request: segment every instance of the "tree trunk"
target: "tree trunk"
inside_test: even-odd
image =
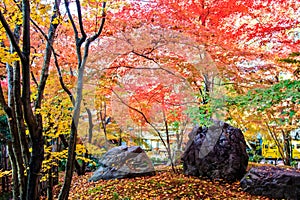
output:
[[[107,131],[106,126],[108,123],[106,121],[106,103],[105,101],[101,103],[101,105],[99,115],[104,134],[105,142],[105,149],[107,150],[109,149],[109,145],[107,135]],[[100,128],[100,125],[99,126]]]
[[[75,164],[76,171],[79,176],[82,175],[86,174],[85,173],[85,170],[83,169],[82,168],[76,159],[74,160]],[[65,148],[68,148],[69,146],[69,145],[64,136],[65,135],[59,135],[60,138]]]
[[[285,153],[284,164],[290,166],[291,166],[291,147],[290,138],[288,134],[284,134],[283,132],[284,140],[284,147]]]
[[[15,156],[17,175],[18,173],[18,188],[21,199],[25,199],[26,195],[26,185],[25,168],[24,164],[27,164],[23,162],[26,160],[23,154],[22,147],[23,147],[20,136],[18,126],[18,122],[17,115],[18,117],[16,102],[20,102],[20,96],[15,96],[19,93],[15,90],[18,89],[20,84],[19,79],[15,80],[15,73],[18,73],[18,70],[20,70],[20,62],[14,62],[13,67],[7,63],[6,68],[8,83],[8,105],[9,109],[6,110],[7,116],[9,120],[8,123],[10,132],[12,139],[12,153],[11,157]],[[19,42],[20,38],[20,26],[16,24],[13,34],[17,43]],[[12,44],[10,47],[10,52],[13,53],[15,52],[15,48]],[[19,73],[17,76],[21,74]]]
[[[66,166],[64,183],[62,188],[59,194],[59,200],[67,200],[68,198],[70,188],[71,184],[74,167],[75,155],[77,134],[77,130],[78,126],[81,106],[83,87],[83,77],[86,63],[88,56],[90,44],[96,39],[100,36],[101,32],[102,32],[105,21],[105,12],[106,2],[103,2],[102,20],[99,27],[98,31],[94,35],[87,39],[86,40],[87,36],[83,28],[82,20],[82,16],[80,2],[76,1],[79,25],[82,37],[80,39],[78,36],[78,31],[73,18],[68,4],[65,4],[68,16],[72,24],[75,35],[77,56],[78,62],[78,73],[77,86],[76,97],[73,116],[71,126],[71,132],[69,142],[68,156]],[[82,56],[81,48],[84,41],[85,43],[83,57]]]
[[[23,44],[23,53],[26,59],[22,63],[22,73],[23,83],[22,100],[24,108],[24,117],[28,127],[32,146],[32,151],[30,160],[29,165],[28,180],[27,195],[27,200],[32,200],[39,199],[38,189],[39,175],[42,165],[44,158],[44,148],[43,127],[43,123],[41,114],[39,113],[34,114],[32,109],[32,105],[30,99],[30,93],[31,95],[30,86],[30,19],[30,5],[28,0],[23,0]],[[44,36],[47,40],[47,44],[45,49],[43,66],[42,68],[40,80],[38,87],[38,92],[34,107],[35,110],[40,109],[44,91],[49,72],[50,59],[52,54],[52,47],[54,40],[55,33],[58,25],[57,23],[51,23],[48,31],[48,36]],[[52,22],[57,18],[59,10],[60,0],[54,2],[55,3],[53,7],[53,14],[51,17],[51,22]]]
[[[17,170],[17,165],[15,157],[13,151],[12,144],[10,143],[7,144],[9,155],[9,157],[12,169],[12,189],[13,199],[17,200],[20,199],[21,199],[20,196],[19,184]]]
[[[59,200],[68,200],[68,198],[70,187],[72,181],[72,177],[74,168],[75,155],[76,143],[77,132],[77,128],[74,124],[74,122],[72,122],[71,134],[70,136],[68,153],[68,157],[66,165],[65,174],[64,183],[58,197]]]
[[[53,185],[53,179],[52,175],[53,171],[52,172],[53,167],[49,169],[48,173],[47,188],[47,200],[53,200],[53,191],[52,193]]]
[[[93,132],[93,128],[94,126],[92,118],[92,114],[90,110],[91,109],[86,108],[86,110],[88,114],[89,127],[88,136],[88,143],[92,143]]]
[[[21,96],[20,79],[20,64],[21,63],[17,62],[14,64],[13,75],[13,81],[14,79],[13,86],[14,106],[16,117],[17,128],[20,140],[20,145],[22,153],[23,163],[24,161],[25,166],[28,166],[30,157],[29,147],[25,130],[26,129],[25,127],[23,115]]]
[[[18,182],[18,188],[20,196],[21,199],[25,199],[26,195],[26,178],[24,172],[25,172],[25,168],[23,160],[22,152],[21,148],[20,139],[16,122],[16,118],[14,109],[8,109],[7,114],[8,119],[10,119],[8,125],[9,123],[9,127],[12,139],[12,151],[9,152],[13,154],[11,154],[10,157],[14,157],[16,164],[16,168],[13,169],[17,170],[18,179],[17,177]],[[14,102],[13,89],[12,87],[10,88],[9,86],[8,93],[8,105],[10,108],[14,108]],[[8,76],[9,85],[12,86],[13,85],[12,70],[11,66],[7,66]]]
[[[167,147],[166,145],[167,149],[166,147],[167,152],[171,165],[173,172],[176,173],[176,169],[175,168],[173,159],[171,150],[170,141],[169,130],[168,126],[168,122],[165,115],[165,113],[163,110],[163,117],[165,126],[166,134],[166,138],[167,142],[166,140]]]
[[[80,111],[82,98],[83,84],[83,77],[85,64],[86,60],[80,64],[78,71],[77,91],[76,96],[76,101],[74,109],[73,117],[71,125],[71,132],[69,140],[68,151],[68,156],[66,164],[65,177],[63,186],[59,194],[59,200],[67,200],[68,198],[70,188],[74,169],[75,161],[76,152],[75,154],[76,147],[77,135],[77,129],[79,122]]]
[[[1,158],[1,163],[0,165],[3,171],[4,169],[4,171],[8,170],[7,161],[6,154],[7,156],[7,147],[6,147],[7,145],[5,144],[6,142],[2,143],[0,143],[1,152],[0,150],[1,154],[0,152]],[[2,192],[6,192],[8,191],[7,187],[8,183],[7,176],[3,176],[1,179]]]
[[[27,200],[38,200],[39,198],[38,189],[38,185],[40,176],[39,175],[42,165],[42,163],[44,159],[44,142],[41,130],[38,130],[39,132],[37,137],[33,137],[31,138],[32,144],[32,151],[30,160],[29,165],[28,179],[27,196]]]

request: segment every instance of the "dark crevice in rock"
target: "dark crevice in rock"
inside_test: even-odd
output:
[[[189,135],[189,140],[185,151],[182,157],[183,163],[183,170],[186,175],[199,176],[204,176],[213,179],[222,179],[231,182],[241,179],[246,172],[248,161],[248,156],[246,150],[246,144],[241,130],[233,127],[226,123],[217,120],[212,127],[195,127]]]

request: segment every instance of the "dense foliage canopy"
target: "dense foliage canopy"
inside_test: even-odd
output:
[[[84,174],[86,166],[90,162],[90,167],[95,164],[87,154],[100,155],[115,144],[142,144],[142,133],[149,133],[161,142],[174,169],[175,162],[174,155],[181,150],[188,132],[194,124],[209,125],[212,119],[221,119],[235,125],[243,130],[248,141],[260,134],[263,138],[273,140],[278,146],[285,164],[291,164],[290,148],[291,132],[300,127],[300,79],[299,49],[300,35],[300,2],[295,0],[199,0],[113,1],[85,0],[81,1],[57,0],[53,1],[3,0],[0,4],[0,85],[1,125],[7,118],[8,129],[1,127],[1,138],[8,147],[12,169],[13,191],[14,198],[29,199],[38,199],[40,193],[48,189],[48,199],[52,198],[52,184],[57,184],[59,171],[65,170],[65,176],[59,199],[68,199],[74,168],[79,175]],[[45,188],[39,187],[40,179],[48,184]],[[8,174],[1,171],[0,176]]]

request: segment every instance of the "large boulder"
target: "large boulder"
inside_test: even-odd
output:
[[[243,135],[240,129],[232,127],[228,124],[221,121],[215,121],[213,125],[208,128],[206,127],[200,127],[196,126],[189,135],[189,141],[182,157],[184,174],[188,175],[197,176],[203,176],[214,179],[222,179],[231,182],[241,179],[246,172],[248,161],[248,156],[246,150],[246,143]]]
[[[129,147],[125,146],[118,146],[120,147],[115,147],[106,152],[100,160],[99,159],[100,166],[93,174],[89,181],[97,181],[101,179],[107,180],[109,179],[130,178],[134,177],[151,175],[155,175],[155,170],[151,161],[145,152],[141,147],[137,146],[133,146]]]
[[[248,172],[243,178],[240,183],[241,188],[245,191],[251,194],[265,196],[274,199],[296,199],[294,200],[300,199],[300,171],[295,169],[286,169],[278,167],[268,166],[261,166],[259,167],[255,167],[251,168]]]

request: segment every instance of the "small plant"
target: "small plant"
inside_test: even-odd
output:
[[[88,194],[91,194],[96,193],[101,191],[103,187],[101,186],[97,187],[96,187],[88,190]]]
[[[119,198],[119,194],[117,192],[113,192],[113,198],[114,200],[118,200]]]
[[[294,160],[291,162],[291,166],[295,168],[297,167],[298,162]]]

